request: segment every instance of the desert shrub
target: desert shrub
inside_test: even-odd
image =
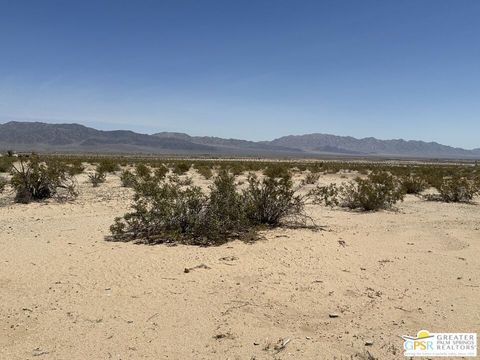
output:
[[[376,172],[371,174],[365,179],[358,177],[353,181],[339,185],[331,184],[327,186],[318,187],[310,192],[316,203],[323,203],[328,206],[337,206],[366,211],[373,211],[390,208],[397,202],[403,200],[405,194],[401,185],[397,179],[390,174],[383,172]]]
[[[309,185],[315,184],[319,179],[321,174],[317,173],[308,172],[305,177],[302,181],[303,184],[311,184]]]
[[[140,164],[137,164],[135,169],[136,175],[145,180],[147,180],[149,179],[151,175],[151,171],[149,167],[142,163],[138,163]]]
[[[82,159],[72,159],[67,165],[67,170],[70,176],[71,175],[72,176],[82,174],[85,169],[81,160]]]
[[[5,190],[6,186],[8,183],[8,182],[4,177],[0,177],[0,193],[1,193]]]
[[[154,171],[154,177],[158,180],[164,179],[167,174],[168,174],[169,170],[167,167],[162,164],[160,164]]]
[[[88,175],[89,179],[89,182],[92,183],[93,187],[98,187],[101,183],[105,183],[106,179],[106,174],[102,172],[96,171],[95,173],[91,174]]]
[[[182,175],[189,171],[191,164],[186,162],[175,162],[172,169],[173,173],[178,175]]]
[[[233,177],[223,172],[215,180],[211,188],[210,195],[206,196],[199,187],[193,186],[183,187],[175,182],[145,182],[135,187],[134,212],[126,214],[123,218],[117,218],[111,228],[113,238],[122,240],[141,239],[147,243],[170,242],[177,242],[200,245],[220,244],[232,237],[238,236],[247,228],[243,219],[243,215],[240,196],[236,191]]]
[[[134,202],[132,206],[133,211],[125,214],[123,218],[116,218],[115,223],[111,226],[112,240],[121,241],[136,240],[148,243],[170,243],[175,242],[198,245],[218,245],[235,238],[252,238],[260,224],[277,225],[288,216],[297,216],[303,212],[303,199],[294,195],[291,180],[287,178],[279,179],[267,178],[261,181],[251,176],[248,190],[241,192],[237,191],[234,175],[223,169],[214,180],[207,196],[199,187],[191,185],[185,186],[169,179],[162,181],[150,181],[138,183],[135,187]]]
[[[195,167],[198,173],[206,179],[208,180],[209,179],[213,176],[213,173],[210,167],[206,166],[198,166],[196,165]]]
[[[103,173],[113,173],[120,170],[120,166],[119,166],[118,162],[113,159],[110,158],[106,158],[99,161],[97,168],[97,171]]]
[[[305,220],[304,207],[305,203],[303,198],[295,194],[292,181],[290,176],[281,173],[283,177],[274,177],[266,176],[263,180],[259,180],[255,174],[249,175],[247,189],[243,191],[243,201],[247,218],[254,224],[260,225],[260,224],[277,226],[284,220],[290,218],[294,220]]]
[[[458,176],[458,177],[443,178],[441,182],[437,189],[439,193],[439,196],[431,195],[426,198],[433,200],[438,200],[446,202],[463,202],[467,203],[472,201],[475,195],[480,193],[480,187],[477,181]]]
[[[427,189],[429,185],[428,182],[421,177],[416,175],[408,175],[410,176],[406,176],[402,177],[400,181],[403,188],[406,194],[418,194]]]
[[[284,164],[271,164],[266,167],[266,168],[263,172],[263,173],[266,177],[273,178],[290,178],[291,174],[289,165]]]
[[[42,161],[37,157],[32,157],[28,160],[20,158],[18,165],[12,166],[12,174],[11,183],[16,192],[15,201],[21,203],[27,203],[38,200],[47,199],[59,194],[59,190],[64,190],[64,197],[73,197],[77,195],[75,188],[75,182],[72,176],[68,173],[67,169],[58,162]]]
[[[121,182],[123,187],[133,188],[137,183],[137,181],[136,177],[132,172],[128,170],[125,170],[121,173],[120,178]]]
[[[8,173],[10,170],[15,159],[15,157],[1,156],[0,157],[0,173]]]

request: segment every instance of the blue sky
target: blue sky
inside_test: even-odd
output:
[[[150,1],[146,0],[81,0],[0,0],[0,122],[11,120],[36,120],[50,122],[77,122],[103,129],[124,128],[142,132],[179,131],[191,134],[266,140],[284,135],[318,132],[364,137],[420,139],[469,148],[480,147],[480,0],[331,1],[195,0]]]

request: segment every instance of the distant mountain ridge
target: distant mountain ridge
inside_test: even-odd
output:
[[[289,135],[270,141],[253,141],[203,136],[191,136],[185,133],[161,132],[154,134],[141,134],[126,130],[103,131],[77,124],[50,124],[39,122],[23,122],[13,121],[0,125],[0,150],[12,149],[20,151],[53,151],[76,152],[178,154],[199,154],[277,156],[319,156],[323,155],[350,156],[384,156],[434,158],[473,158],[480,159],[480,148],[470,150],[429,142],[398,139],[392,140],[380,140],[372,137],[360,139],[348,136],[339,136],[319,133],[302,135]]]

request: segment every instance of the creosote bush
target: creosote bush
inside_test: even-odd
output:
[[[212,178],[213,174],[213,173],[210,167],[206,166],[201,166],[195,165],[195,167],[198,173],[206,179],[208,180],[208,179]]]
[[[406,194],[419,194],[423,191],[427,189],[429,187],[429,183],[426,180],[419,176],[415,175],[408,175],[410,176],[406,176],[402,177],[400,181],[403,188]]]
[[[101,183],[105,183],[106,179],[106,174],[102,172],[96,171],[95,173],[91,174],[88,175],[90,183],[91,182],[93,186],[94,187],[98,187]]]
[[[38,157],[34,156],[27,159],[19,157],[19,164],[12,166],[11,175],[12,173],[11,184],[16,192],[15,201],[19,203],[27,203],[34,201],[46,199],[55,196],[67,198],[75,197],[77,194],[75,188],[75,183],[74,178],[68,173],[68,168],[59,162],[53,161],[41,161]]]
[[[113,173],[120,170],[120,167],[118,162],[111,158],[105,158],[101,160],[100,160],[97,167],[97,171],[103,173]]]
[[[403,201],[405,193],[399,181],[393,176],[385,172],[376,172],[371,174],[365,179],[358,177],[352,181],[340,185],[332,184],[325,186],[319,186],[310,192],[316,203],[322,203],[328,206],[337,206],[366,211],[375,211],[390,208],[398,201]]]
[[[165,165],[161,164],[154,170],[154,176],[157,180],[161,180],[165,178],[165,177],[169,172],[169,170]]]
[[[0,193],[1,193],[5,190],[6,186],[8,183],[8,182],[4,177],[0,177]]]
[[[433,200],[438,200],[446,202],[456,202],[471,203],[475,195],[480,194],[480,184],[478,181],[478,179],[474,180],[459,176],[454,176],[456,177],[444,178],[437,187],[439,194],[438,196],[434,195],[428,195],[426,199]]]
[[[123,187],[132,188],[137,184],[137,180],[135,174],[128,170],[125,170],[121,173],[120,178],[121,182]]]
[[[317,173],[308,172],[305,177],[302,181],[303,184],[307,184],[312,185],[316,183],[319,179],[321,174]]]
[[[8,173],[10,170],[15,159],[13,156],[0,156],[0,173]]]
[[[173,168],[172,170],[174,174],[181,175],[182,175],[188,172],[191,166],[191,164],[186,162],[176,162],[175,164],[174,162]]]
[[[266,176],[263,180],[259,180],[255,175],[251,174],[248,179],[248,185],[247,189],[243,191],[243,204],[247,218],[255,225],[263,225],[278,226],[284,220],[288,219],[297,220],[305,220],[304,208],[305,202],[304,198],[295,194],[292,181],[289,174],[283,172],[283,176],[275,177]]]
[[[198,187],[190,184],[185,185],[178,181],[178,176],[172,176],[161,181],[154,180],[137,183],[134,188],[135,192],[134,198],[133,211],[128,213],[122,218],[116,218],[111,228],[112,236],[111,240],[122,241],[136,240],[147,243],[181,243],[199,245],[218,245],[235,238],[248,239],[254,238],[256,230],[260,225],[278,226],[283,221],[290,217],[299,220],[303,215],[303,199],[293,194],[291,178],[266,178],[261,181],[252,175],[249,179],[249,187],[242,192],[238,191],[234,175],[225,170],[221,170],[212,183],[208,195]]]
[[[135,171],[137,176],[144,180],[148,180],[149,179],[151,175],[151,171],[149,167],[142,163],[140,163],[136,165]]]

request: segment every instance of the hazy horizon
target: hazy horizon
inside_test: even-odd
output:
[[[122,2],[5,1],[1,1],[0,40],[4,56],[0,57],[0,121],[36,121],[60,123],[77,123],[103,130],[124,129],[145,133],[168,131],[200,136],[212,136],[260,141],[291,135],[321,133],[362,138],[420,140],[469,149],[479,148],[480,118],[480,45],[477,41],[480,35],[480,3],[470,0],[460,2],[440,1],[404,2],[354,1],[261,1],[253,3],[230,3],[219,1],[150,1]]]

